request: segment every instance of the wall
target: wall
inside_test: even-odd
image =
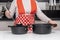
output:
[[[0,12],[2,10],[2,6],[6,6],[6,4],[7,3],[3,2],[4,3],[0,2]]]
[[[38,4],[41,10],[46,10],[48,5],[47,6],[48,2],[38,2]]]
[[[38,3],[39,7],[43,10],[47,10],[46,9],[47,2],[40,2]],[[6,6],[7,3],[5,2],[0,2],[0,9],[2,6]]]

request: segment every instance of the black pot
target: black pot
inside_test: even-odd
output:
[[[34,24],[33,27],[33,33],[40,34],[47,34],[51,33],[51,26],[53,25],[49,24]]]
[[[27,32],[27,27],[20,25],[16,26],[7,26],[12,28],[11,29],[11,30],[13,34],[26,34]]]

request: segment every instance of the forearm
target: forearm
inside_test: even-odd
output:
[[[48,21],[52,20],[46,16],[41,10],[39,6],[38,2],[36,2],[37,4],[37,10],[36,14],[37,16],[40,20],[48,23]]]
[[[37,16],[40,20],[48,23],[48,22],[52,20],[46,16],[46,15],[41,12],[36,14],[38,15]]]

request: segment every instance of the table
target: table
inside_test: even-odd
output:
[[[11,31],[0,31],[0,40],[60,40],[60,30],[53,30],[51,34],[38,34],[30,33],[18,35],[12,34]]]

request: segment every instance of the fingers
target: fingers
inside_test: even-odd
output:
[[[58,28],[58,24],[56,23],[52,25],[52,29],[57,30]]]
[[[52,24],[53,27],[57,27],[57,24]]]
[[[57,27],[57,25],[56,21],[51,21],[53,20],[49,21],[49,25],[50,23],[53,27]]]
[[[5,13],[5,16],[10,19],[13,17],[10,15],[10,11],[7,10]]]

